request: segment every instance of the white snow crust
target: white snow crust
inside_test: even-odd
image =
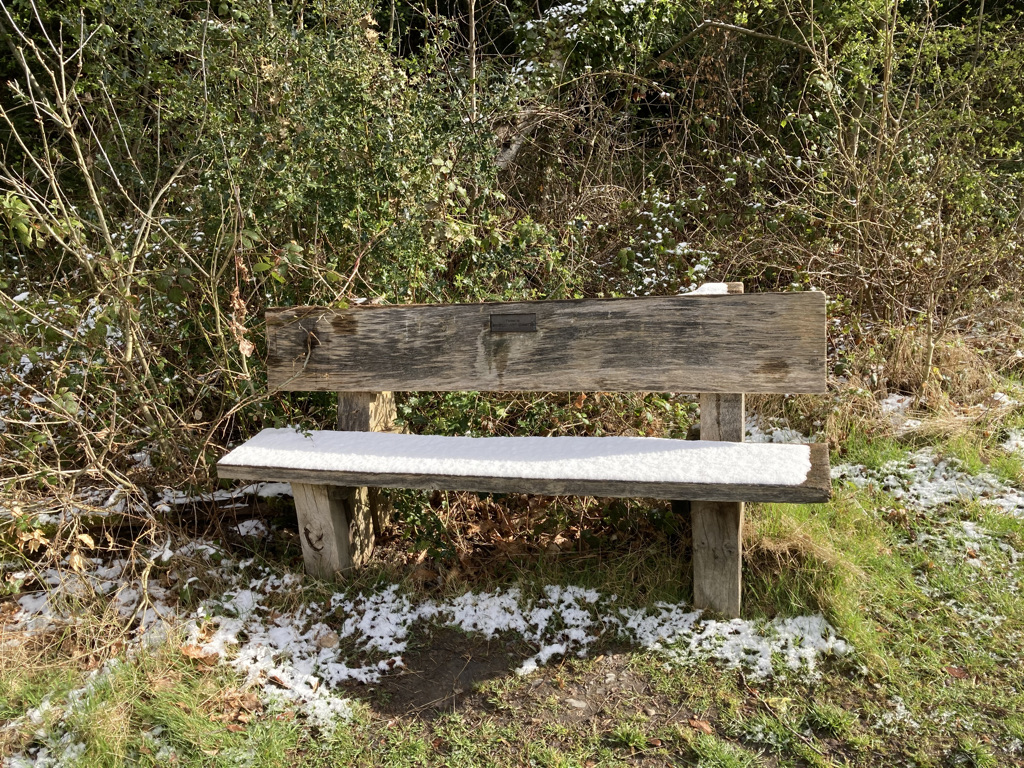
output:
[[[832,479],[844,479],[859,487],[874,487],[884,491],[908,505],[921,509],[931,509],[948,504],[974,500],[1017,517],[1024,517],[1024,491],[1007,484],[992,474],[985,472],[975,475],[968,474],[956,458],[939,456],[932,449],[922,449],[903,458],[893,460],[876,469],[851,464],[837,465],[831,469]]]
[[[817,435],[806,436],[798,431],[786,426],[779,426],[770,421],[766,422],[755,416],[747,419],[745,427],[746,429],[745,442],[750,443],[802,444],[822,442],[821,436]]]
[[[230,490],[221,490],[195,495],[190,495],[182,491],[168,488],[163,489],[161,493],[161,501],[154,509],[158,512],[171,512],[171,505],[179,506],[188,504],[213,502],[223,506],[222,502],[232,502],[250,496],[256,496],[260,498],[268,498],[292,495],[290,484],[278,482],[261,482],[254,483]]]
[[[394,584],[374,593],[336,594],[325,605],[309,604],[282,615],[263,604],[271,594],[289,585],[274,577],[253,580],[248,587],[225,595],[222,603],[207,603],[199,612],[201,618],[190,625],[189,641],[221,657],[257,685],[271,678],[285,684],[286,697],[316,699],[323,682],[332,689],[349,680],[372,684],[391,671],[404,667],[403,657],[416,623],[432,623],[491,638],[514,633],[537,651],[515,670],[521,675],[530,674],[554,659],[573,654],[583,658],[592,644],[605,635],[662,654],[678,664],[714,658],[729,668],[742,668],[754,679],[764,679],[782,670],[815,677],[819,659],[829,655],[843,655],[852,650],[819,614],[766,622],[701,620],[701,610],[690,610],[683,604],[659,603],[650,609],[619,606],[615,597],[574,586],[547,585],[539,597],[527,597],[517,588],[492,592],[469,592],[451,599],[414,601]]]
[[[1007,452],[1024,452],[1024,429],[1010,429],[1007,438],[1000,446]]]
[[[266,429],[221,459],[219,465],[372,473],[515,478],[680,483],[711,483],[792,486],[803,484],[811,467],[809,447],[802,445],[749,444],[636,437],[500,437],[481,438],[361,432],[319,431],[304,433],[289,429]]]
[[[269,535],[269,531],[264,522],[258,519],[251,519],[240,522],[235,528],[239,534],[244,537],[249,537],[262,538]]]
[[[303,576],[273,571],[250,560],[235,562],[214,542],[192,541],[175,549],[170,542],[156,547],[135,567],[124,560],[89,559],[82,573],[69,576],[68,566],[7,574],[17,583],[34,581],[40,586],[19,596],[18,610],[0,625],[0,647],[74,624],[84,598],[108,601],[109,610],[137,628],[128,654],[147,644],[181,641],[182,645],[238,671],[272,711],[290,710],[302,715],[309,724],[328,730],[354,715],[354,704],[338,687],[354,681],[370,684],[405,669],[404,655],[419,627],[444,626],[494,639],[519,639],[528,649],[515,671],[524,676],[568,655],[584,657],[598,640],[608,638],[657,653],[669,664],[688,665],[713,661],[759,680],[783,673],[815,678],[822,658],[845,655],[852,650],[820,614],[783,619],[714,621],[682,603],[661,602],[649,607],[624,605],[616,596],[576,586],[548,585],[528,594],[517,588],[467,593],[441,600],[419,599],[390,584],[371,592],[337,592],[322,603],[303,599]],[[74,763],[80,746],[71,715],[120,662],[113,658],[80,689],[69,693],[66,704],[47,702],[14,721],[42,725],[45,709],[57,706],[62,713],[29,751],[12,757],[10,766],[52,767]],[[222,586],[193,612],[183,612],[177,594],[199,580],[186,569],[196,569]],[[148,564],[167,569],[165,579],[143,578]],[[168,763],[174,749],[153,732],[154,752],[165,749]]]
[[[720,282],[716,283],[710,282],[701,284],[696,290],[691,291],[686,295],[728,295],[728,284]]]

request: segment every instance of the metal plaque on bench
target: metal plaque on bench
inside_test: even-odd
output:
[[[516,314],[490,314],[490,329],[492,333],[527,332],[537,332],[536,313],[518,313]]]

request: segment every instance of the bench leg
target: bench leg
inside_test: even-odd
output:
[[[742,578],[742,530],[744,507],[743,502],[722,502],[692,501],[691,516],[693,533],[694,605],[733,618],[740,617]],[[702,440],[743,442],[745,431],[745,399],[743,394],[700,394],[701,426],[700,436]]]
[[[348,522],[350,550],[352,566],[361,566],[365,564],[373,550],[375,543],[375,521],[373,514],[376,505],[375,488],[330,486],[331,495],[344,511]]]
[[[690,504],[693,535],[694,607],[711,610],[730,618],[739,618],[741,605],[742,531],[744,507],[743,502],[716,502],[694,501]]]
[[[388,432],[393,430],[397,414],[393,392],[338,392],[337,430],[341,431],[367,431]],[[390,509],[377,488],[359,488],[352,499],[357,518],[362,518],[365,514],[372,522],[371,537],[381,534],[390,521]]]
[[[372,523],[367,515],[353,514],[359,507],[355,502],[358,489],[296,483],[291,484],[296,507],[303,558],[306,572],[319,578],[331,578],[335,573],[363,563],[373,546]]]

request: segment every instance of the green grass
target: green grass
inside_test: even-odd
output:
[[[743,747],[737,744],[724,741],[712,735],[701,734],[691,744],[692,751],[698,760],[697,765],[703,768],[752,768],[760,763],[760,754]]]
[[[169,764],[223,766],[236,765],[250,754],[256,765],[289,765],[289,755],[300,739],[301,730],[296,722],[280,721],[259,711],[246,724],[231,717],[233,696],[238,692],[239,681],[224,667],[195,666],[169,644],[155,651],[139,653],[87,682],[73,704],[66,704],[43,714],[54,735],[68,733],[72,741],[84,746],[75,764],[83,766],[162,765]],[[56,726],[57,715],[67,712],[63,722]]]

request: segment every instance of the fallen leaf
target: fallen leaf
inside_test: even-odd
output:
[[[691,727],[697,730],[709,735],[713,734],[713,729],[709,722],[707,721],[695,718],[690,718],[688,722]]]
[[[957,679],[966,679],[968,676],[968,672],[964,668],[951,665],[949,666],[943,667],[947,674]]]
[[[95,544],[93,539],[88,533],[77,534],[77,538],[86,548],[95,548]]]
[[[22,531],[17,534],[20,546],[26,549],[31,553],[35,553],[37,550],[50,544],[49,540],[39,528],[29,533]]]
[[[230,723],[226,725],[227,729],[232,732],[244,732],[245,730],[244,726],[238,724]]]
[[[83,572],[87,564],[85,559],[76,548],[71,554],[69,558],[69,564],[72,569],[79,572]]]
[[[218,658],[216,651],[205,649],[197,645],[186,645],[181,648],[182,654],[187,657],[198,661],[208,666],[215,664]]]
[[[663,743],[661,739],[653,738],[648,740],[648,745],[652,747],[661,747]]]
[[[277,675],[268,675],[268,680],[283,688],[287,689],[291,687],[284,679]]]

